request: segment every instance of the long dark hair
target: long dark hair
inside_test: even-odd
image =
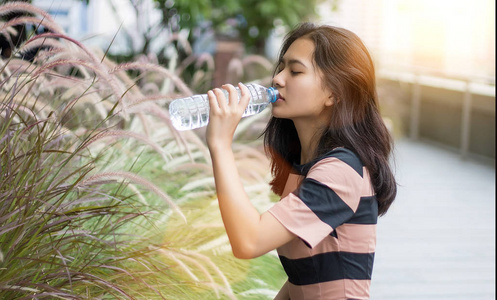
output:
[[[294,41],[300,38],[306,38],[314,42],[315,48],[313,56],[314,63],[323,72],[323,84],[330,88],[335,99],[328,126],[321,134],[314,158],[318,157],[337,147],[344,147],[356,153],[369,171],[379,206],[379,215],[384,215],[396,196],[397,185],[388,160],[393,147],[393,140],[380,115],[373,62],[365,46],[358,36],[348,30],[331,26],[317,26],[311,23],[303,23],[288,34],[282,46],[279,57],[280,60]],[[272,117],[269,122],[264,132],[264,143],[266,151],[271,159],[271,170],[274,178],[271,182],[272,190],[277,194],[281,196],[292,165],[300,163],[301,146],[295,126],[291,120]]]

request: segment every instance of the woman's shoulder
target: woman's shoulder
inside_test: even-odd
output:
[[[338,147],[331,150],[320,156],[308,163],[301,165],[294,165],[294,167],[300,174],[305,176],[317,163],[321,164],[333,161],[329,158],[335,158],[348,165],[356,171],[362,176],[363,164],[360,159],[358,155],[353,151],[344,147]]]

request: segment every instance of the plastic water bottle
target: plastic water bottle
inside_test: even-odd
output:
[[[207,94],[202,94],[174,100],[169,104],[169,113],[173,126],[178,130],[189,130],[205,126],[209,123],[209,112],[210,108]],[[279,92],[273,87],[267,88],[258,84],[246,84],[250,94],[250,100],[248,105],[242,116],[243,117],[254,115],[261,112],[267,107],[269,103],[273,103],[279,98]],[[241,90],[237,87],[238,95],[239,100],[241,96]],[[222,90],[228,98],[228,91],[223,89]]]

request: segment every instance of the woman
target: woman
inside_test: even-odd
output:
[[[230,85],[222,86],[230,92],[228,102],[219,88],[208,92],[211,112],[207,133],[207,142],[211,155],[220,210],[234,255],[239,258],[255,258],[276,248],[289,279],[275,298],[283,299],[368,299],[376,239],[376,223],[378,215],[385,214],[396,195],[396,183],[388,162],[393,142],[379,114],[373,63],[367,49],[356,35],[345,29],[304,23],[287,35],[280,54],[278,67],[273,78],[273,85],[279,90],[280,98],[272,106],[272,117],[267,126],[264,138],[266,150],[270,157],[274,178],[271,183],[273,191],[283,198],[270,209],[261,215],[251,204],[239,178],[231,148],[234,131],[249,100],[247,87],[239,83],[242,97],[238,103],[235,88]]]

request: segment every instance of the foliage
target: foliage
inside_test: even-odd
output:
[[[162,68],[150,57],[141,57],[135,62],[116,64],[101,51],[87,48],[79,42],[64,34],[49,16],[26,3],[13,2],[0,7],[0,15],[19,11],[35,16],[14,18],[12,23],[0,23],[0,34],[15,33],[12,24],[29,23],[43,24],[53,32],[31,36],[15,50],[14,56],[0,61],[0,298],[5,299],[234,299],[270,298],[281,284],[284,276],[275,256],[269,255],[250,262],[237,260],[231,254],[216,204],[208,152],[199,132],[178,132],[171,126],[166,106],[170,99],[193,92],[178,76],[183,66],[203,64],[195,59],[178,63],[178,68]],[[234,148],[241,174],[256,205],[263,210],[270,203],[269,198],[267,158],[253,147],[260,145],[258,141],[247,143],[242,141],[258,121],[268,117],[263,114],[243,121],[237,134],[238,138]],[[22,59],[23,53],[34,48],[40,49],[32,61]],[[261,281],[252,280],[252,272],[256,272]],[[198,78],[206,77],[206,73],[199,73]],[[248,65],[253,58],[243,62]]]
[[[162,11],[163,23],[174,28],[199,29],[203,27],[211,28],[219,35],[229,36],[241,39],[247,46],[260,54],[265,40],[269,35],[271,30],[279,24],[292,27],[302,20],[307,20],[316,14],[315,9],[316,5],[320,0],[303,1],[283,0],[260,1],[254,0],[216,0],[202,1],[180,0],[154,0]]]

